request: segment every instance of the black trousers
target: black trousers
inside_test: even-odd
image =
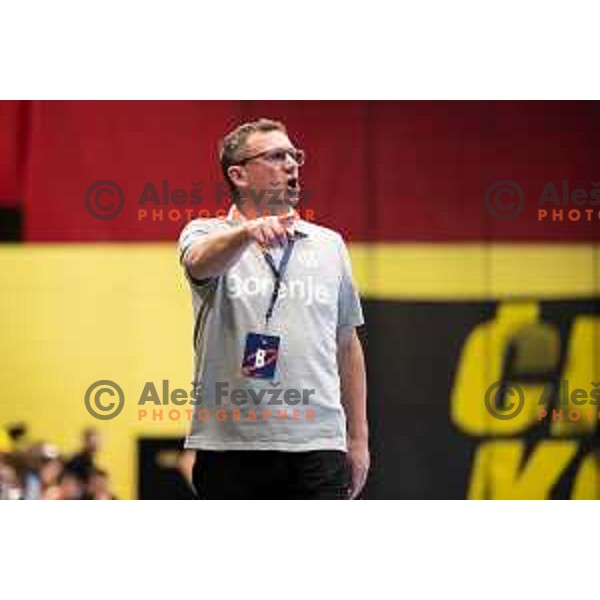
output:
[[[299,452],[263,451],[203,451],[197,451],[193,474],[193,482],[199,499],[347,499],[351,481],[350,470],[345,452],[332,450]]]

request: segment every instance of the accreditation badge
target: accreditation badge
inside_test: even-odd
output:
[[[247,335],[242,365],[242,374],[247,377],[262,379],[271,379],[274,377],[277,363],[280,341],[280,336],[269,335],[251,332]]]

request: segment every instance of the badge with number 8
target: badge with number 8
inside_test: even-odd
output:
[[[247,377],[266,379],[272,379],[275,374],[280,341],[280,337],[276,336],[254,333],[249,333],[247,337],[242,364],[242,374]]]

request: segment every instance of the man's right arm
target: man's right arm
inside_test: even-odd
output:
[[[202,280],[218,276],[225,272],[238,260],[249,245],[251,240],[246,229],[243,225],[229,230],[215,232],[208,234],[193,244],[184,257],[184,262],[190,275],[197,280]]]
[[[263,246],[270,247],[287,243],[287,233],[286,228],[291,224],[291,220],[281,220],[275,217],[246,221],[241,226],[226,230],[215,231],[204,236],[193,244],[184,256],[183,261],[190,275],[197,280],[202,280],[220,276],[239,260],[243,253],[253,242],[257,242]]]

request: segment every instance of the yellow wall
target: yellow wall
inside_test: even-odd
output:
[[[192,312],[188,290],[179,268],[176,248],[171,244],[88,244],[84,245],[7,245],[0,247],[0,426],[20,419],[30,424],[31,436],[55,443],[69,453],[76,449],[82,428],[95,425],[103,434],[103,448],[98,461],[110,471],[117,496],[124,498],[136,496],[136,439],[141,435],[184,436],[187,423],[137,422],[137,400],[146,381],[169,380],[173,386],[189,390],[192,370]],[[600,248],[585,246],[534,246],[424,245],[356,244],[351,249],[356,278],[363,295],[388,298],[435,299],[493,299],[532,294],[540,298],[590,297],[598,292]],[[84,408],[84,394],[90,383],[103,379],[115,380],[124,390],[126,401],[124,411],[112,421],[97,421]]]
[[[117,496],[126,498],[135,497],[136,475],[136,438],[141,433],[161,435],[184,435],[184,424],[152,423],[144,425],[136,421],[136,403],[145,381],[168,379],[177,387],[189,389],[192,369],[191,306],[172,245],[87,245],[83,246],[17,246],[0,249],[0,273],[3,288],[0,298],[0,355],[2,359],[0,370],[0,424],[21,418],[30,425],[32,436],[56,443],[67,451],[73,451],[79,442],[80,431],[87,426],[96,426],[103,435],[104,447],[98,461],[110,470]],[[126,400],[123,412],[112,421],[99,421],[90,416],[84,406],[85,391],[90,384],[99,379],[113,379],[123,388]]]

